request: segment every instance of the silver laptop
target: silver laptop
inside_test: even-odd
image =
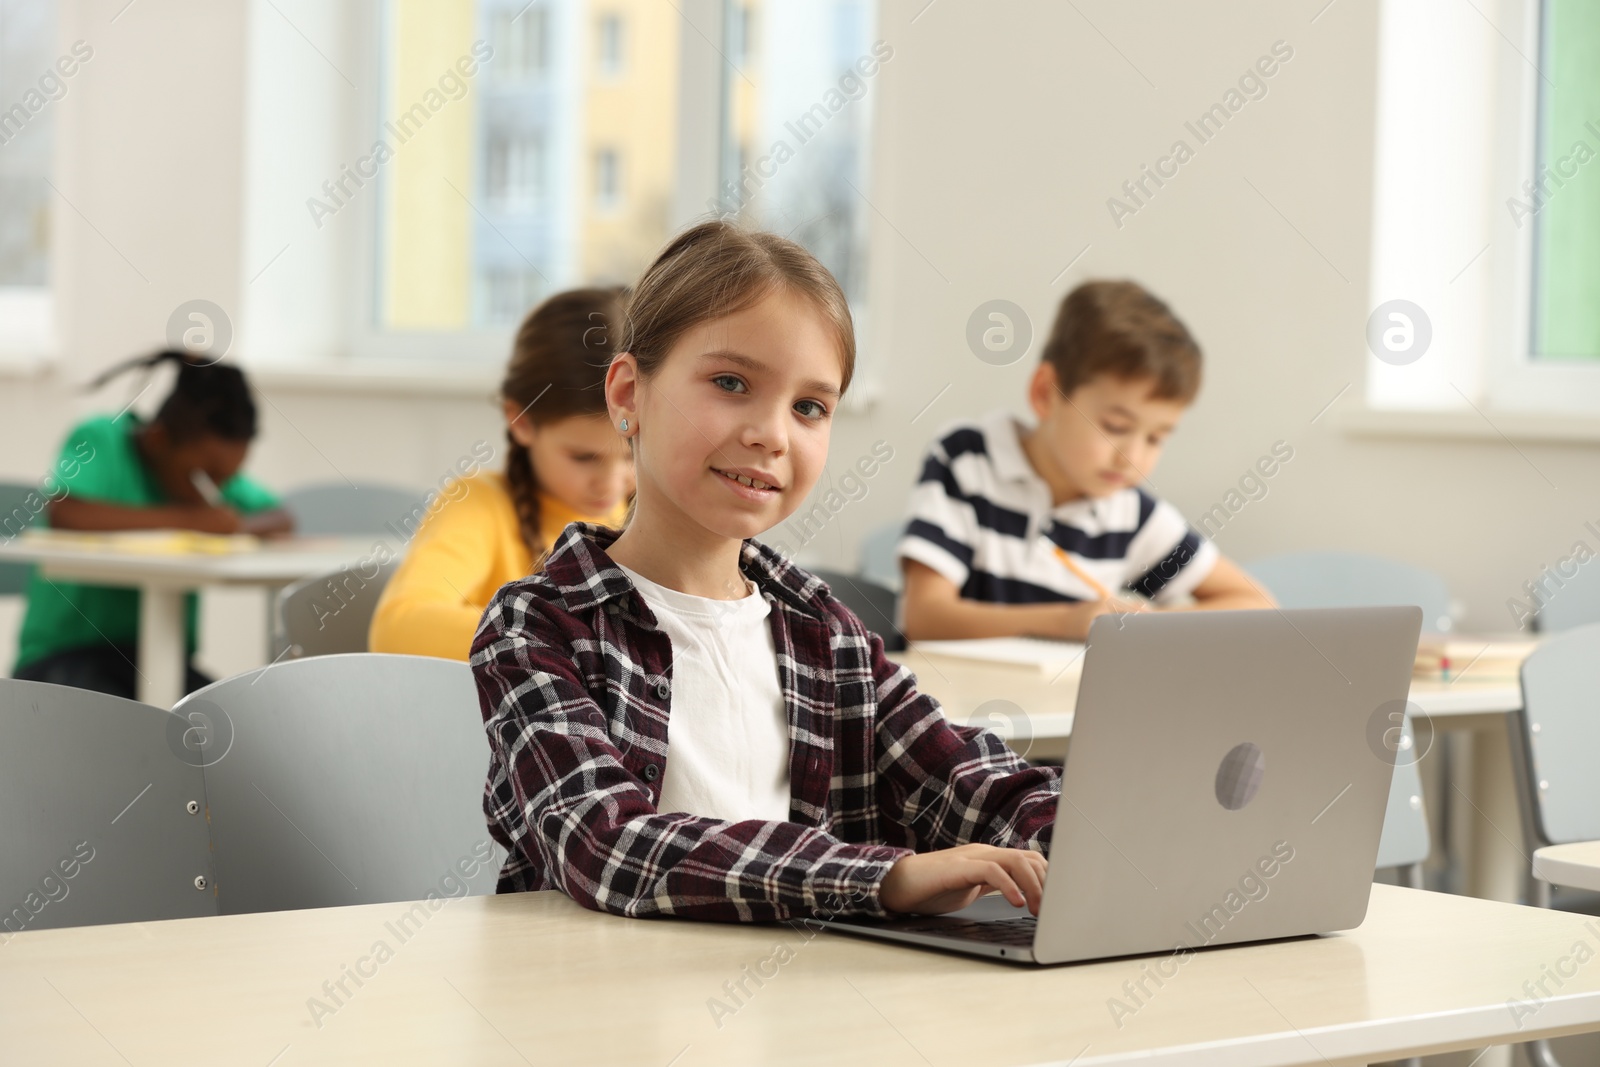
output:
[[[1050,852],[1050,867],[1037,919],[995,894],[951,915],[827,922],[834,931],[1014,961],[1049,964],[1131,955],[1189,950],[1354,928],[1365,916],[1393,769],[1394,749],[1384,742],[1408,696],[1422,614],[1417,606],[1330,609],[1201,612],[1100,617],[1090,631]]]

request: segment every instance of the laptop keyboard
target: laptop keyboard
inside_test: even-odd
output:
[[[1037,918],[1027,917],[981,921],[939,918],[935,917],[917,920],[904,920],[895,922],[892,928],[896,930],[1011,946],[1031,947],[1034,941],[1037,925]]]

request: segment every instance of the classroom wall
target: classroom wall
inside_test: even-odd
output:
[[[877,395],[868,411],[839,415],[830,467],[841,474],[882,439],[895,455],[802,551],[804,560],[850,565],[861,533],[898,515],[928,439],[949,419],[1002,406],[1023,410],[1022,390],[1057,300],[1077,281],[1093,276],[1135,276],[1171,301],[1208,353],[1205,389],[1152,479],[1155,489],[1196,519],[1281,439],[1295,456],[1216,536],[1220,547],[1240,560],[1279,550],[1339,547],[1374,551],[1432,566],[1449,578],[1474,629],[1508,629],[1505,600],[1581,535],[1598,477],[1592,445],[1383,439],[1350,436],[1338,415],[1360,401],[1366,319],[1377,15],[1375,0],[1257,0],[1201,5],[1174,0],[1146,4],[884,0],[880,34],[895,51],[869,85],[878,130],[871,183],[871,294],[860,374]],[[90,400],[73,390],[106,363],[160,344],[169,312],[195,296],[235,308],[245,287],[239,218],[245,22],[243,5],[190,0],[143,0],[110,22],[122,3],[64,0],[63,41],[90,40],[96,51],[55,107],[61,140],[56,241],[62,336],[58,358],[40,373],[0,368],[0,479],[39,477],[70,420],[117,397]],[[344,478],[430,485],[479,439],[501,439],[487,392],[446,395],[317,387],[263,379],[263,433],[251,466],[278,487]],[[1181,137],[1197,144],[1185,128],[1279,40],[1294,51],[1249,103],[1137,212],[1114,223],[1105,202]],[[1033,323],[1034,351],[1013,366],[989,366],[966,347],[967,320],[979,303],[1000,297],[1023,307]],[[208,622],[205,657],[222,670],[250,663],[260,617],[239,607],[244,623]]]

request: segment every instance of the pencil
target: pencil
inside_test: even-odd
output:
[[[1112,599],[1112,594],[1107,591],[1102,584],[1093,578],[1074,561],[1070,555],[1058,545],[1052,545],[1056,555],[1073,575],[1085,584],[1102,600]]]
[[[225,502],[220,491],[213,480],[203,470],[195,469],[190,473],[190,480],[207,504],[213,507],[222,507]]]

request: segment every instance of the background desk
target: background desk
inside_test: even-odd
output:
[[[185,644],[183,601],[185,594],[212,585],[255,586],[267,592],[269,612],[275,610],[275,590],[296,581],[358,560],[371,549],[371,539],[310,538],[263,542],[259,549],[223,554],[159,554],[88,547],[70,542],[23,536],[0,544],[0,561],[37,564],[46,578],[136,588],[141,592],[137,700],[168,709],[183,695]]]
[[[1346,934],[1197,953],[1118,1026],[1107,1005],[1153,958],[1040,969],[985,962],[793,928],[628,920],[587,912],[555,892],[446,900],[439,906],[392,904],[27,932],[0,946],[0,1050],[6,1062],[111,1065],[193,1062],[281,1067],[317,1064],[605,1064],[685,1067],[764,1064],[903,1065],[1074,1063],[1075,1067],[1257,1067],[1329,1063],[1342,1067],[1403,1055],[1600,1029],[1600,961],[1579,968],[1557,998],[1518,1018],[1506,1004],[1581,941],[1600,943],[1584,917],[1378,885],[1364,926]]]
[[[917,678],[918,689],[936,698],[953,721],[990,725],[1034,755],[1053,757],[1064,755],[1071,730],[1079,683],[1081,663],[1053,676],[1034,668],[922,653],[914,649],[892,654],[889,658],[911,669]],[[1410,699],[1441,729],[1478,729],[1488,725],[1503,726],[1505,714],[1521,709],[1521,687],[1512,680],[1477,681],[1469,675],[1454,682],[1418,680],[1411,686]]]

